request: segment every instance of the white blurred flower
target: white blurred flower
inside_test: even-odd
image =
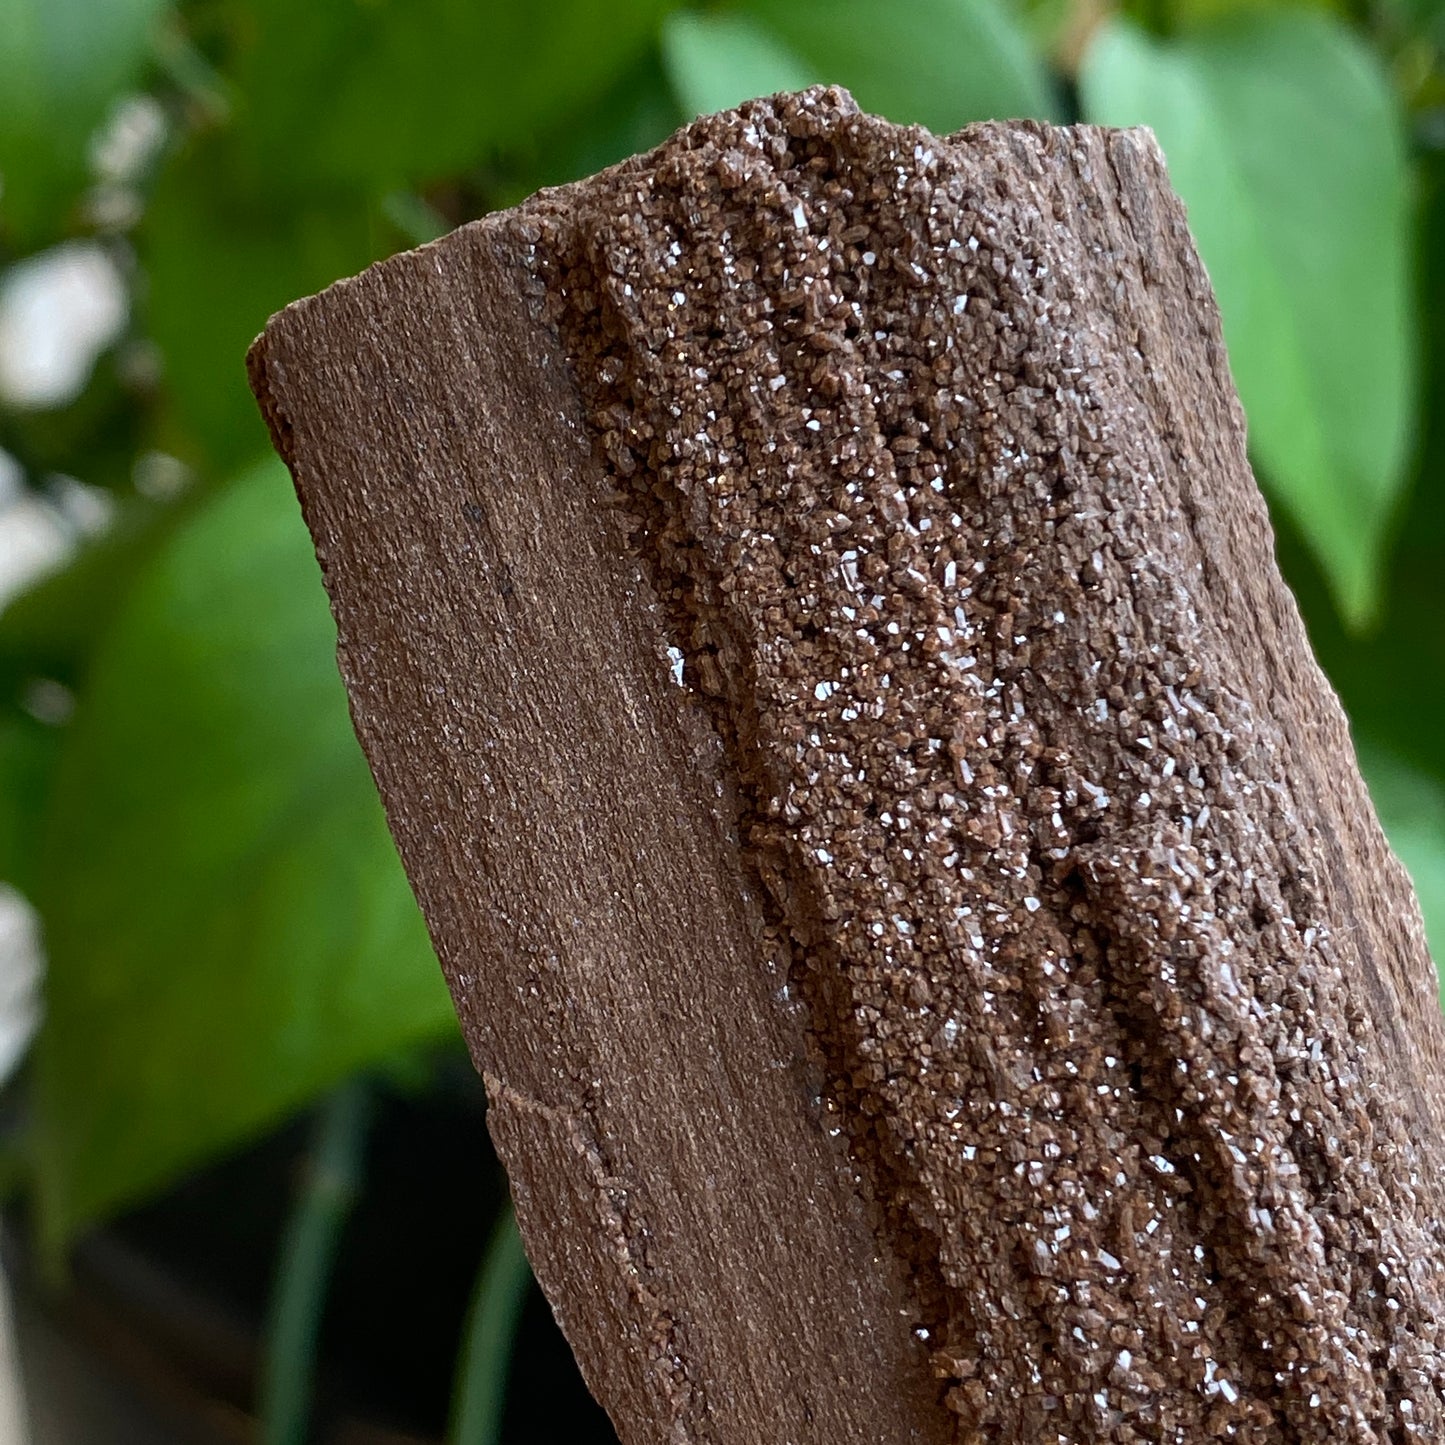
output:
[[[93,538],[102,535],[114,521],[117,505],[113,495],[105,489],[87,484],[65,474],[54,474],[48,479],[47,489],[57,509],[79,538]]]
[[[192,474],[183,462],[167,453],[151,450],[138,456],[133,466],[132,478],[136,491],[144,497],[158,501],[170,501],[176,498],[191,484]]]
[[[0,1083],[7,1079],[21,1060],[39,1023],[41,1014],[41,984],[44,968],[38,917],[31,905],[13,888],[0,883]]]
[[[75,530],[60,510],[44,497],[34,493],[22,495],[7,504],[0,500],[0,609],[13,598],[64,564],[73,553]]]
[[[124,231],[138,222],[145,206],[139,183],[164,144],[168,128],[165,110],[152,95],[133,95],[121,100],[91,142],[90,159],[96,182],[86,197],[86,215],[91,224],[104,231]]]
[[[73,240],[17,263],[0,278],[0,400],[18,407],[55,407],[70,401],[85,386],[98,356],[117,338],[125,325],[128,309],[124,281],[106,251],[94,242]]]
[[[91,143],[90,158],[93,169],[100,181],[121,184],[132,181],[149,166],[166,138],[167,124],[165,110],[152,95],[136,94],[124,98],[117,103],[105,125],[97,132]]]

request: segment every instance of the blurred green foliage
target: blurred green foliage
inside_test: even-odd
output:
[[[163,1183],[223,1140],[263,1125],[307,1096],[408,1041],[447,1029],[452,1011],[349,721],[334,664],[335,633],[325,606],[317,603],[315,565],[283,465],[268,459],[210,497],[133,578],[89,665],[85,703],[69,726],[38,833],[39,902],[53,960],[36,1079],[41,1118],[57,1121],[37,1141],[46,1226],[57,1237],[126,1195]]]
[[[118,95],[142,76],[161,0],[0,0],[0,174],[4,179],[4,225],[10,238],[22,243],[45,237],[70,196],[85,183],[88,143]]]
[[[1153,125],[1218,290],[1259,474],[1276,511],[1283,560],[1324,660],[1361,732],[1385,819],[1420,886],[1438,948],[1445,939],[1445,763],[1437,739],[1445,696],[1445,438],[1441,431],[1445,209],[1445,7],[1432,0],[774,0],[685,6],[666,0],[561,0],[549,6],[463,0],[0,0],[0,267],[80,236],[99,242],[126,282],[132,317],[76,398],[53,407],[0,406],[0,442],[42,498],[63,474],[108,491],[114,511],[108,532],[0,616],[0,871],[41,907],[50,968],[29,1128],[43,1228],[52,1245],[243,1141],[361,1067],[456,1027],[346,716],[324,596],[305,530],[245,386],[242,354],[273,308],[459,222],[647,147],[694,114],[811,80],[847,84],[866,108],[942,130],[1005,115]],[[104,146],[144,95],[160,137],[123,165]]]

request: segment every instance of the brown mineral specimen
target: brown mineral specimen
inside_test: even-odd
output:
[[[1372,816],[1341,717],[1276,571],[1207,281],[1147,133],[985,124],[944,139],[861,115],[843,92],[815,90],[700,120],[653,153],[495,216],[281,313],[252,354],[254,386],[299,489],[332,595],[355,716],[494,1105],[491,1120],[539,1277],[624,1440],[636,1442],[1370,1445],[1440,1439],[1445,1424],[1439,1103],[1445,1043],[1416,903]]]

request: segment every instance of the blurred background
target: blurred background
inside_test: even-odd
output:
[[[538,1442],[611,1440],[521,1260],[471,1068],[347,718],[325,600],[307,535],[244,383],[243,352],[272,310],[394,251],[655,143],[692,115],[817,80],[847,84],[864,108],[946,133],[973,119],[1026,116],[1154,127],[1214,282],[1284,569],[1348,714],[1387,830],[1416,879],[1439,956],[1445,945],[1445,436],[1441,410],[1445,333],[1445,4],[1440,0],[754,0],[702,7],[657,0],[3,0],[0,9],[0,1239],[11,1304],[0,1312],[0,1445],[130,1441]]]

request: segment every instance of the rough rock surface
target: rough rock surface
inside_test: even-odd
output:
[[[546,1087],[512,1088],[519,1022],[479,1021],[478,970],[507,971],[507,930],[444,901],[494,862],[441,833],[502,830],[484,801],[459,811],[436,791],[457,763],[417,738],[447,711],[466,648],[435,670],[400,620],[407,607],[495,582],[509,556],[393,585],[404,490],[454,516],[474,485],[484,507],[528,507],[527,428],[567,432],[589,482],[569,494],[632,611],[645,614],[652,706],[700,779],[747,957],[697,959],[721,1000],[752,991],[787,1043],[803,1088],[763,1107],[745,1068],[721,1114],[784,1110],[808,1135],[806,1210],[823,1187],[846,1195],[803,1256],[841,1230],[881,1283],[809,1374],[833,1401],[764,1431],[768,1368],[795,1398],[796,1320],[748,1342],[762,1362],[742,1413],[728,1404],[740,1358],[717,1343],[736,1322],[693,1310],[694,1268],[744,1269],[737,1261],[676,1267],[628,1234],[658,1228],[658,1204],[629,1189],[611,1229],[633,1277],[676,1275],[648,1304],[661,1346],[576,1324],[583,1363],[628,1440],[916,1440],[1392,1445],[1445,1431],[1439,1113],[1444,1040],[1417,908],[1369,810],[1341,717],[1278,577],[1210,292],[1152,139],[1142,133],[990,124],[944,139],[860,115],[841,91],[811,91],[698,121],[656,152],[497,217],[278,317],[252,357],[259,396],[295,475],[333,591],[357,719],[489,1086],[533,1253],[557,1254],[527,1171],[548,1152],[528,1131]],[[510,457],[459,480],[470,423],[452,385],[407,392],[439,348],[480,347],[469,327],[533,327],[507,365],[546,374],[551,410],[515,406]],[[593,1357],[628,1350],[671,1362],[672,1392],[636,1406],[625,1369]],[[603,1247],[575,1237],[570,1265],[538,1264],[562,1317]],[[613,1122],[596,1115],[572,1142],[604,1177]],[[517,651],[510,682],[525,692],[529,653],[504,617],[488,641]],[[469,311],[449,298],[499,279],[518,299]],[[519,998],[525,1029],[546,1037],[577,978],[546,1009]],[[382,413],[370,442],[338,439],[366,407]],[[704,1184],[672,1150],[678,1207]],[[784,1219],[780,1289],[803,1290]],[[532,818],[546,832],[576,801],[555,795]],[[426,302],[433,339],[395,317]],[[886,1377],[887,1427],[865,1398]],[[557,848],[513,828],[508,848]],[[489,406],[516,380],[493,369]]]

